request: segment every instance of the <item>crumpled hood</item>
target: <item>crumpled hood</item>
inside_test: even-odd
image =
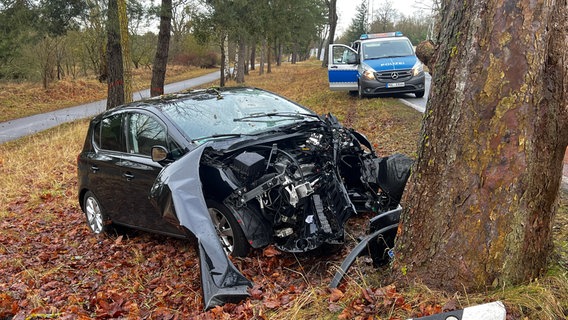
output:
[[[214,226],[211,220],[203,194],[199,174],[200,160],[204,150],[210,143],[205,143],[178,160],[165,167],[160,173],[153,186],[150,194],[152,199],[164,216],[171,216],[174,207],[176,216],[181,226],[185,227],[194,234],[198,242],[204,304],[206,309],[228,302],[238,301],[249,296],[247,289],[253,284],[239,272],[226,255],[220,243]],[[173,200],[173,209],[171,203],[169,199]]]
[[[399,57],[376,59],[371,59],[362,61],[363,64],[365,64],[374,70],[378,72],[384,71],[399,70],[405,70],[410,69],[414,66],[417,61],[417,56],[405,56],[403,57]]]

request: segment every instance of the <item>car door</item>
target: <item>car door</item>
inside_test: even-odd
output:
[[[120,165],[124,151],[126,150],[125,144],[124,133],[122,130],[122,114],[119,113],[103,118],[93,126],[92,139],[93,147],[93,151],[88,153],[87,158],[87,174],[89,183],[91,190],[97,198],[105,211],[113,221],[118,217],[119,208],[121,201],[121,196],[120,191],[115,188],[121,181]]]
[[[337,91],[356,91],[358,88],[358,55],[356,51],[348,46],[341,44],[333,44],[329,46],[328,65],[328,78],[330,90]]]
[[[125,117],[127,148],[127,154],[122,158],[121,166],[124,189],[128,196],[124,200],[122,216],[135,226],[140,228],[173,235],[180,235],[184,234],[175,225],[166,221],[159,210],[150,202],[150,192],[158,175],[163,168],[161,164],[151,160],[151,147],[160,145],[170,150],[176,149],[175,143],[168,136],[165,124],[150,113],[141,111],[139,112],[129,112]]]

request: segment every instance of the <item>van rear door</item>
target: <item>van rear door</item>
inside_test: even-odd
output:
[[[335,91],[354,91],[358,90],[358,66],[359,60],[357,52],[348,46],[341,44],[330,44],[328,52],[328,77],[330,90]]]

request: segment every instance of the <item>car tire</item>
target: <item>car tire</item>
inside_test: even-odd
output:
[[[93,233],[97,234],[101,234],[107,230],[107,217],[99,201],[91,191],[88,191],[84,196],[83,206],[84,206],[83,210],[85,214],[87,224]]]
[[[425,92],[424,90],[420,90],[422,91],[418,91],[414,92],[416,98],[422,98],[424,96]]]
[[[358,98],[361,99],[365,97],[365,95],[363,91],[363,89],[359,81],[358,83],[358,89],[357,94],[358,92]]]
[[[241,227],[232,213],[226,206],[213,200],[207,200],[207,205],[210,216],[220,241],[223,248],[227,254],[236,257],[243,257],[247,256],[250,250],[250,246]]]

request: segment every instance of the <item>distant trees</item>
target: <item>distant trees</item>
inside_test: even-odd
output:
[[[397,31],[401,31],[415,45],[433,35],[433,28],[435,19],[434,15],[439,7],[438,0],[433,1],[429,6],[418,2],[418,10],[411,15],[405,15],[400,13],[393,5],[392,0],[384,0],[381,4],[374,12],[369,12],[369,8],[367,8],[367,1],[363,0],[357,8],[356,16],[352,20],[347,30],[341,36],[337,42],[347,44],[358,38],[362,33],[377,33]],[[369,22],[369,16],[373,17]]]
[[[46,89],[51,81],[68,77],[93,76],[103,83],[113,78],[110,83],[128,85],[128,79],[119,79],[113,73],[119,71],[118,64],[109,65],[109,53],[113,56],[119,52],[113,40],[108,41],[108,35],[122,41],[121,49],[128,49],[130,57],[122,61],[122,74],[131,63],[133,68],[149,67],[156,75],[165,73],[164,67],[166,63],[212,67],[221,63],[226,71],[223,81],[232,77],[238,82],[244,82],[244,74],[260,65],[259,72],[271,72],[272,65],[287,60],[293,63],[309,58],[311,48],[324,47],[323,37],[334,39],[337,17],[334,0],[189,0],[171,1],[171,13],[162,16],[162,5],[140,0],[0,0],[0,29],[4,33],[0,39],[0,79],[10,79],[42,81]],[[126,16],[118,15],[128,24],[123,26],[121,35],[108,28],[114,23],[108,20],[110,3],[114,9],[115,4],[126,4]],[[158,16],[170,18],[170,30],[158,36],[155,28]],[[163,40],[167,36],[171,36],[172,40],[158,44],[159,38]],[[159,88],[164,86],[158,83],[151,88]],[[229,62],[235,62],[234,68],[229,68]]]
[[[352,19],[351,23],[344,36],[348,39],[353,40],[359,38],[361,34],[367,33],[369,27],[368,22],[368,13],[367,0],[362,0],[358,7],[357,6],[357,11],[356,16]]]
[[[238,59],[233,59],[236,63],[235,74],[237,82],[242,82],[246,61],[250,61],[252,70],[257,60],[256,55],[260,50],[260,56],[258,60],[260,64],[259,73],[263,73],[267,63],[269,72],[273,61],[281,61],[283,52],[288,52],[292,62],[307,58],[310,47],[317,43],[319,32],[326,23],[327,8],[323,0],[263,0],[259,1],[247,0],[204,0],[206,10],[196,14],[195,33],[202,42],[212,40],[218,43],[220,48],[222,65],[225,66],[229,54],[228,50],[230,46]],[[222,73],[225,77],[229,73],[226,68],[222,68]],[[224,76],[220,85],[224,85]]]

